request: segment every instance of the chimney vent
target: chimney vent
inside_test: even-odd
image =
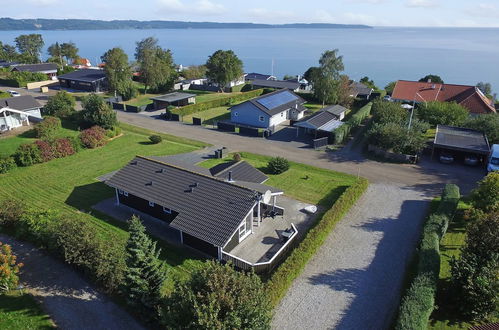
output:
[[[229,171],[228,174],[228,182],[234,182],[232,176],[232,171]]]
[[[430,83],[432,82],[431,78],[429,78],[427,82]]]

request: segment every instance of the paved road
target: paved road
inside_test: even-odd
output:
[[[0,234],[0,241],[11,245],[14,253],[18,256],[18,260],[26,265],[22,268],[21,281],[32,294],[41,301],[45,310],[51,317],[58,327],[62,329],[76,329],[80,330],[93,329],[144,329],[133,318],[105,296],[94,288],[72,268],[58,260],[45,254],[30,244],[17,241],[7,236]]]
[[[325,168],[367,177],[372,183],[365,194],[358,203],[338,225],[318,253],[309,263],[300,277],[296,280],[275,312],[273,323],[274,329],[383,329],[388,327],[397,308],[405,268],[418,240],[421,224],[427,211],[430,199],[439,194],[444,183],[458,183],[463,192],[468,192],[483,175],[483,171],[459,166],[447,166],[426,159],[417,165],[387,164],[365,159],[356,148],[346,148],[343,152],[329,153],[316,151],[285,142],[246,137],[173,122],[151,119],[143,115],[118,112],[118,120],[157,131],[204,141],[219,146],[225,146],[232,150],[252,152],[273,156],[281,156],[291,160]]]

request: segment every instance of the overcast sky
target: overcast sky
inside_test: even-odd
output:
[[[162,20],[278,23],[312,22],[365,24],[377,26],[434,26],[499,27],[499,0],[296,0],[253,0],[249,1],[235,0],[77,0],[0,0],[1,16],[17,18],[80,18],[109,20],[117,19]]]

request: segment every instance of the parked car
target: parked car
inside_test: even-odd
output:
[[[442,153],[439,158],[440,162],[445,164],[449,164],[454,162],[454,156],[452,154],[446,153]]]
[[[491,152],[489,156],[489,162],[487,166],[488,173],[489,172],[496,171],[499,171],[499,144],[494,144],[493,146],[492,144]]]
[[[480,161],[478,157],[474,155],[466,155],[464,159],[464,163],[465,165],[474,166],[478,165]]]
[[[11,90],[8,90],[10,91],[6,91],[12,96],[10,97],[17,97],[22,95],[19,93],[19,92]]]
[[[383,97],[383,100],[387,101],[391,101],[392,100],[390,95],[387,95]]]

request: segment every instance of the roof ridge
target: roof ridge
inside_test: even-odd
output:
[[[155,159],[149,158],[145,156],[137,155],[134,157],[150,161],[166,166],[170,167],[189,173],[199,176],[203,177],[222,183],[232,186],[234,186],[252,192],[256,192],[256,191],[239,185],[222,180],[213,176],[209,176],[204,174],[192,171],[184,168]]]

